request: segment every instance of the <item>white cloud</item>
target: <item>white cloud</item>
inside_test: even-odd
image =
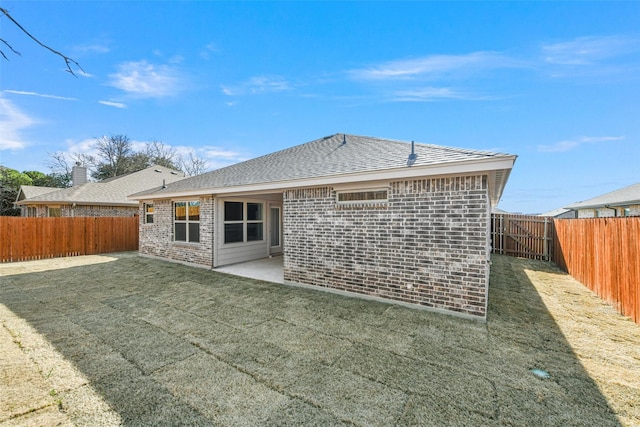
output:
[[[249,94],[259,94],[279,92],[287,91],[292,89],[290,83],[280,76],[255,76],[237,86],[222,86],[222,93],[228,96],[237,96]]]
[[[34,125],[36,121],[18,108],[9,100],[0,96],[0,150],[18,150],[26,148],[29,144],[25,141],[21,132]]]
[[[181,80],[176,69],[165,65],[155,65],[144,61],[138,61],[126,62],[119,65],[118,72],[110,75],[111,80],[109,84],[134,96],[144,98],[156,98],[174,95],[180,91]]]
[[[104,54],[110,52],[110,48],[106,45],[97,43],[91,44],[83,44],[75,46],[73,48],[74,53],[80,55],[88,53],[93,53]]]
[[[67,145],[67,149],[64,153],[69,160],[72,160],[71,154],[81,154],[85,155],[96,156],[98,153],[96,146],[97,140],[96,138],[89,138],[77,142],[73,140],[69,139],[65,141]]]
[[[394,101],[415,102],[426,102],[447,99],[470,100],[478,100],[483,98],[473,96],[469,94],[444,87],[426,87],[409,90],[395,91],[393,99]]]
[[[100,104],[113,107],[123,109],[127,108],[127,105],[123,103],[110,101],[99,100],[98,103],[100,103]]]
[[[211,54],[214,53],[219,53],[220,51],[218,47],[215,43],[211,42],[204,46],[200,53],[201,58],[205,59],[206,60],[210,59]]]
[[[543,152],[564,152],[572,150],[582,145],[589,144],[594,144],[624,140],[625,136],[612,136],[592,137],[585,136],[574,139],[559,141],[553,144],[547,145],[538,145],[538,151]]]
[[[569,65],[590,65],[607,59],[616,57],[635,52],[640,51],[640,39],[620,36],[604,36],[600,37],[580,37],[570,41],[544,45],[541,48],[542,54],[545,61],[552,64]]]
[[[462,55],[433,55],[412,59],[388,61],[371,67],[351,70],[348,74],[353,78],[359,80],[378,80],[438,77],[455,72],[464,72],[520,66],[516,61],[496,52],[480,51]]]
[[[20,95],[33,96],[52,99],[71,101],[76,101],[79,99],[75,98],[67,97],[55,95],[36,93],[38,92],[24,91],[14,90],[10,90],[6,89],[8,90],[3,90],[3,92]]]

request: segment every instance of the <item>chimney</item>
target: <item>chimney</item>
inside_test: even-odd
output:
[[[82,167],[80,162],[76,162],[72,169],[72,186],[77,186],[83,184],[87,182],[87,168],[83,166]]]

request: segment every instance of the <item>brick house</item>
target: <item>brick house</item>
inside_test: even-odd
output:
[[[574,213],[574,217],[581,218],[613,217],[640,216],[640,182],[584,201],[574,203],[565,207]]]
[[[349,135],[337,134],[170,184],[163,188],[142,192],[129,197],[140,201],[140,254],[213,268],[283,253],[284,283],[359,295],[476,318],[486,317],[490,247],[489,237],[490,210],[499,200],[516,157],[510,155]]]
[[[138,214],[138,203],[127,198],[127,195],[177,181],[184,178],[184,173],[160,166],[153,166],[140,171],[123,175],[97,182],[87,182],[87,168],[75,164],[72,171],[73,186],[68,188],[60,188],[29,186],[21,186],[18,192],[15,205],[21,209],[21,216],[38,217],[106,216],[132,216]]]

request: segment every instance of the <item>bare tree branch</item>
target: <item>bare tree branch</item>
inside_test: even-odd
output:
[[[15,50],[7,41],[2,38],[0,38],[0,42],[1,42],[5,45],[15,54],[19,56],[21,56],[21,53]],[[0,52],[0,53],[7,61],[8,59],[8,58],[1,49]]]
[[[83,69],[78,62],[58,51],[54,49],[43,43],[26,30],[19,22],[15,20],[5,8],[0,7],[0,12],[4,15],[14,24],[25,34],[34,41],[42,47],[59,56],[63,58],[67,67],[67,71],[75,77],[77,77],[72,68],[71,65],[74,65],[84,73]],[[10,44],[3,39],[0,39],[10,50],[20,56],[20,53],[15,50]],[[4,58],[8,60],[5,54],[0,49],[0,52]]]
[[[192,149],[188,154],[188,159],[183,156],[179,156],[178,162],[180,169],[184,172],[186,176],[195,176],[203,173],[207,171],[208,167],[207,161],[197,156]]]

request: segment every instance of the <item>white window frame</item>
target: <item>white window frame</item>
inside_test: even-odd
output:
[[[264,242],[266,238],[265,233],[266,204],[264,201],[246,200],[237,200],[229,199],[227,200],[222,200],[222,239],[223,245],[236,245],[259,242]],[[242,203],[242,220],[226,220],[225,215],[225,203]],[[242,224],[242,241],[226,242],[226,225],[232,225],[234,224]],[[248,224],[261,224],[262,226],[261,238],[254,240],[248,240]],[[248,204],[253,204],[260,205],[261,217],[259,220],[248,220]]]
[[[143,203],[143,217],[144,215],[143,222],[145,224],[153,224],[154,222],[154,212],[155,214],[154,207],[154,203]],[[147,212],[149,207],[151,207],[151,212]],[[151,221],[149,221],[149,218],[151,218]]]
[[[173,201],[172,206],[173,232],[173,242],[185,243],[200,244],[200,228],[201,200],[179,200]],[[183,203],[185,204],[185,220],[176,220],[176,206]],[[189,208],[193,203],[197,203],[198,209],[198,220],[193,220],[189,218]],[[185,240],[178,240],[176,230],[176,224],[185,224]],[[191,240],[190,231],[190,224],[198,223],[198,240]]]

